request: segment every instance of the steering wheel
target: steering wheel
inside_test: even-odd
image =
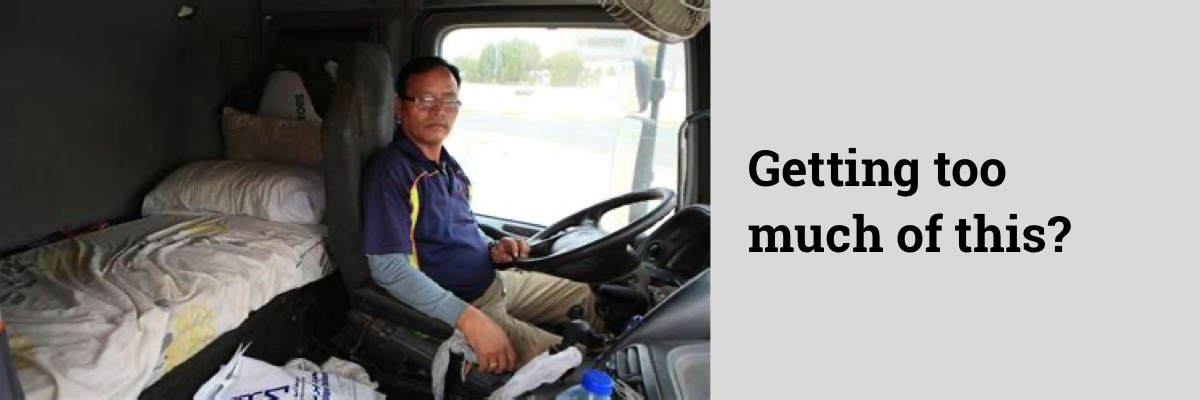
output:
[[[546,272],[552,274],[556,268],[611,252],[623,250],[625,245],[637,235],[653,226],[668,215],[676,206],[676,194],[671,190],[664,188],[653,188],[641,191],[629,193],[598,203],[569,216],[528,238],[530,257],[514,261],[512,266],[521,269]],[[656,208],[624,227],[612,233],[604,232],[598,225],[599,220],[608,212],[624,206],[650,200],[664,200]],[[545,256],[534,257],[537,253]]]

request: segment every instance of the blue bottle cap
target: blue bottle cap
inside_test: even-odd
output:
[[[587,369],[582,378],[582,387],[589,392],[594,394],[607,396],[612,394],[614,386],[614,382],[608,375],[601,371],[593,369]]]

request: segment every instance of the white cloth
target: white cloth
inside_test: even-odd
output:
[[[136,398],[142,390],[226,332],[234,328],[278,294],[307,284],[327,274],[323,264],[305,265],[309,254],[323,253],[321,228],[276,223],[249,217],[225,216],[192,217],[163,215],[149,217],[43,247],[0,260],[0,280],[12,279],[0,297],[7,296],[4,315],[17,372],[28,399]]]
[[[554,355],[544,352],[530,361],[513,375],[504,386],[492,393],[489,399],[511,399],[536,388],[545,383],[556,381],[566,372],[579,366],[582,361],[582,354],[577,347],[571,347]],[[451,352],[463,355],[463,364],[458,366],[462,371],[468,362],[477,364],[477,359],[461,331],[455,330],[454,334],[439,346],[431,367],[433,394],[436,400],[444,399],[444,382]]]
[[[440,345],[431,366],[432,384],[432,391],[436,400],[440,400],[444,398],[445,375],[448,367],[451,352],[463,355],[463,364],[459,366],[461,372],[464,370],[467,363],[477,363],[477,357],[473,351],[469,346],[463,333],[456,329],[451,337]],[[466,374],[460,374],[462,379],[465,380]]]
[[[561,351],[554,355],[549,355],[549,352],[544,352],[536,357],[515,373],[505,385],[491,394],[489,400],[512,399],[529,391],[535,389],[543,384],[556,381],[568,371],[579,366],[582,361],[582,355],[577,347],[571,347],[566,350]]]

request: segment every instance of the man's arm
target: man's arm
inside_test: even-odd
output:
[[[512,370],[516,360],[515,353],[506,335],[500,327],[480,310],[466,303],[439,285],[423,273],[411,267],[407,254],[398,253],[379,255],[367,255],[375,281],[400,300],[418,310],[462,331],[468,341],[468,345],[476,352],[481,371],[489,373],[499,373]]]
[[[409,255],[400,253],[378,255],[367,255],[374,281],[404,303],[453,327],[457,325],[457,321],[467,306],[465,302],[440,286],[425,274],[413,268],[409,260]]]
[[[444,322],[462,331],[471,347],[477,355],[481,371],[492,373],[506,372],[512,369],[516,359],[515,353],[506,335],[500,327],[480,310],[467,304],[452,293],[444,289],[425,274],[411,267],[408,254],[398,253],[380,255],[367,255],[375,281],[398,299],[421,312]]]

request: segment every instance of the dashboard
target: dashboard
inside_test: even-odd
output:
[[[613,341],[609,349],[596,359],[596,366],[606,372],[628,391],[636,392],[637,396],[614,396],[614,398],[673,399],[709,399],[710,377],[710,212],[707,206],[689,206],[675,214],[641,244],[637,253],[656,284],[666,284],[678,287],[652,309],[638,325]]]
[[[651,275],[651,285],[670,288],[637,324],[612,340],[603,353],[557,383],[543,386],[522,399],[552,399],[565,388],[578,382],[583,369],[589,367],[604,371],[617,382],[618,389],[612,399],[710,399],[710,250],[709,210],[707,206],[697,205],[685,208],[676,213],[637,246],[636,254],[642,265]]]
[[[672,282],[677,287],[710,267],[710,212],[708,206],[694,205],[681,210],[666,221],[639,245],[636,254],[650,274],[661,281]]]
[[[675,399],[706,399],[710,397],[710,274],[706,270],[686,284],[648,313],[640,324],[613,342],[609,349],[597,359],[595,366],[604,371],[637,396],[614,396],[614,398]]]

